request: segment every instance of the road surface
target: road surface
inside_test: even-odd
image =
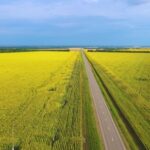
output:
[[[115,124],[113,120],[110,112],[106,104],[105,100],[97,82],[92,71],[92,68],[83,51],[82,53],[83,59],[84,61],[87,74],[89,82],[91,95],[94,103],[96,114],[97,119],[98,121],[98,125],[100,129],[104,143],[105,149],[108,150],[126,150],[125,146],[123,142]]]

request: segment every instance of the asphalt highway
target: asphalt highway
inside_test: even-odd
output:
[[[90,90],[94,105],[96,113],[96,117],[98,121],[98,125],[100,129],[104,144],[106,150],[126,150],[125,146],[118,130],[114,122],[109,109],[108,108],[103,95],[96,80],[92,70],[92,67],[89,62],[84,53],[85,52],[82,52],[82,56],[85,64],[86,72],[88,77],[90,88]]]

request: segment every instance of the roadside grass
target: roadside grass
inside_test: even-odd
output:
[[[96,54],[92,58],[92,54],[86,53],[91,62],[94,67],[99,79],[97,79],[102,81],[100,82],[99,80],[99,84],[103,90],[103,92],[109,105],[110,109],[113,113],[113,115],[125,138],[128,144],[127,145],[132,149],[149,149],[150,147],[149,143],[150,137],[150,132],[149,134],[150,129],[149,122],[149,110],[150,106],[148,101],[142,96],[143,93],[139,95],[133,87],[139,86],[143,86],[143,84],[137,84],[131,87],[121,79],[113,73],[112,69],[108,69],[114,64],[110,64],[106,66],[100,61],[104,62],[103,61],[103,59],[107,59],[108,63],[110,58],[108,59],[107,55],[105,53],[105,58],[100,59],[101,57],[97,58],[101,55],[100,53],[97,57]],[[122,66],[122,69],[118,68],[120,71],[124,69],[128,69],[124,67],[126,66]],[[144,92],[144,96],[145,94],[147,97],[148,92]],[[111,57],[111,61],[113,61],[113,57]],[[104,89],[104,85],[106,86]],[[127,62],[130,63],[130,61]]]

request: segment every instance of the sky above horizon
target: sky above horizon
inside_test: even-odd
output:
[[[49,45],[94,45],[111,46],[109,45],[118,46],[126,46],[124,45],[141,46],[150,45],[150,0],[52,0],[9,0],[0,0],[0,46],[21,45],[38,45],[42,46]]]

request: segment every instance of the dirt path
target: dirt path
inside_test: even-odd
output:
[[[113,120],[110,112],[105,102],[105,100],[97,82],[92,71],[92,68],[86,57],[84,53],[82,52],[83,59],[84,61],[87,74],[89,82],[91,95],[94,103],[95,109],[97,116],[96,115],[99,125],[98,123],[101,132],[104,143],[105,149],[108,150],[126,150],[126,149],[119,133],[115,124]]]

